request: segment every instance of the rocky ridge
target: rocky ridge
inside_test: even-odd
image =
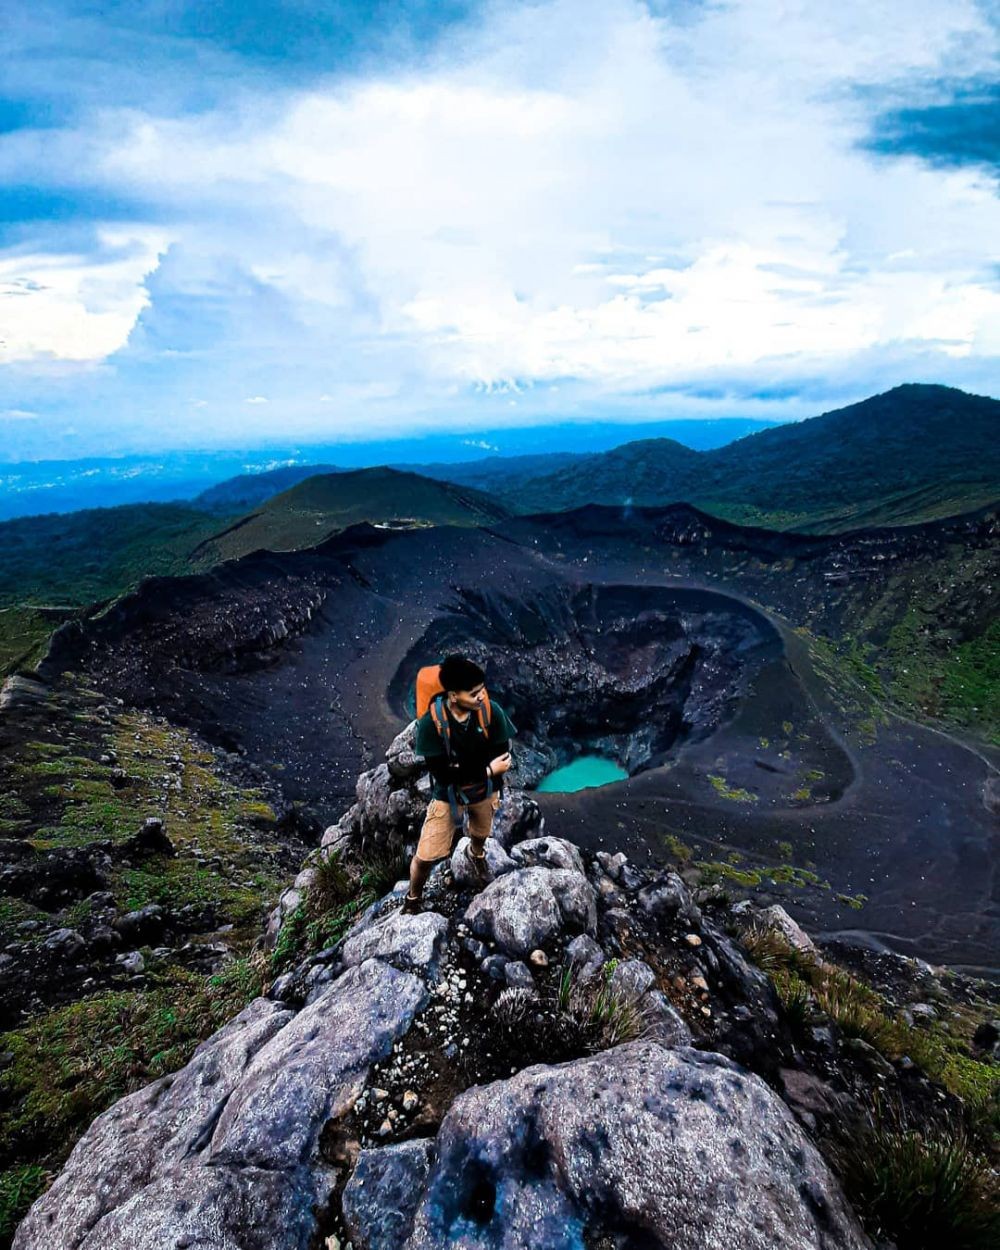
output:
[[[93,1122],[49,1192],[35,1204],[15,1236],[14,1250],[126,1250],[151,1245],[224,1250],[462,1246],[621,1247],[651,1244],[681,1250],[871,1247],[821,1149],[833,1125],[850,1120],[876,1088],[944,1098],[909,1066],[843,1048],[830,1027],[795,1042],[772,984],[734,938],[751,917],[749,904],[734,910],[710,890],[695,898],[675,872],[641,870],[620,854],[592,853],[547,835],[533,800],[514,792],[505,800],[488,853],[492,880],[476,894],[462,839],[426,887],[430,910],[412,917],[398,913],[405,881],[372,904],[335,945],[301,959],[198,1050],[186,1067],[123,1099]],[[273,914],[268,933],[272,945],[332,859],[349,862],[366,848],[402,840],[423,800],[422,763],[412,750],[411,726],[387,751],[387,763],[358,779],[358,802],[331,828]],[[755,920],[806,951],[816,948],[779,907]]]

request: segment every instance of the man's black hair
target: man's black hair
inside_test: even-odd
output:
[[[446,657],[441,663],[439,673],[441,683],[446,692],[470,690],[485,682],[485,673],[479,665],[459,654],[453,654]]]

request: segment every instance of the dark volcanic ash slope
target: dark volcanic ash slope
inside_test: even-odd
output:
[[[498,531],[440,529],[395,533],[359,526],[310,551],[278,556],[258,553],[201,577],[150,582],[99,620],[59,633],[44,672],[72,669],[127,702],[144,703],[271,768],[289,798],[308,801],[323,818],[336,817],[351,800],[356,775],[376,762],[407,716],[406,697],[415,667],[455,644],[490,661],[491,684],[521,727],[520,781],[531,785],[546,767],[592,748],[616,756],[632,774],[627,781],[595,791],[537,796],[552,830],[587,845],[659,858],[683,844],[702,862],[728,866],[753,884],[762,866],[782,865],[769,889],[821,928],[869,930],[894,946],[938,960],[997,967],[996,822],[984,799],[997,774],[982,753],[908,721],[884,717],[866,690],[793,625],[831,630],[877,594],[876,578],[953,543],[972,554],[994,548],[995,518],[906,531],[906,543],[887,534],[821,539],[737,529],[682,507],[635,514],[594,508],[563,516],[505,521]],[[839,895],[870,900],[858,913]]]

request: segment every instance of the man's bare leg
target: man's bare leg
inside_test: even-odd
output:
[[[411,860],[410,873],[409,898],[414,899],[421,899],[425,884],[434,866],[434,861],[425,861],[414,855]]]

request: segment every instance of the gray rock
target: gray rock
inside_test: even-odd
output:
[[[419,1202],[430,1166],[432,1147],[430,1139],[418,1139],[376,1149],[367,1149],[360,1152],[354,1172],[343,1193],[343,1215],[346,1228],[356,1250],[400,1250],[410,1233],[414,1213]]]
[[[522,790],[507,788],[503,794],[501,804],[494,818],[492,836],[509,853],[514,845],[527,839],[539,836],[544,831],[544,820],[537,802]]]
[[[359,933],[351,933],[340,950],[345,966],[354,966],[369,958],[376,957],[398,968],[434,975],[447,933],[448,923],[444,915],[429,911],[414,915],[406,915],[394,910]]]
[[[407,1030],[416,1012],[426,1003],[429,995],[421,979],[372,958],[346,972],[257,1053],[222,1112],[210,1144],[211,1161],[277,1169],[299,1167],[312,1157],[320,1131],[347,1101],[356,1097],[370,1064],[388,1054],[395,1039]]]
[[[521,961],[511,961],[506,964],[504,972],[505,979],[508,986],[531,990],[535,988],[534,979],[529,967]]]
[[[510,854],[518,867],[539,866],[568,869],[583,875],[586,870],[578,848],[572,843],[558,837],[542,837],[523,841],[512,847]]]
[[[483,960],[481,967],[481,971],[492,979],[500,981],[505,980],[505,970],[506,966],[509,961],[505,956],[495,954]]]
[[[660,990],[653,989],[647,992],[641,1001],[643,1015],[647,1023],[646,1037],[657,1042],[666,1047],[675,1048],[689,1045],[692,1040],[691,1030],[683,1018]]]
[[[403,780],[419,777],[426,771],[426,761],[414,750],[415,732],[417,721],[413,720],[393,740],[385,754],[388,770],[393,778]]]
[[[682,921],[688,924],[697,924],[700,920],[700,911],[694,903],[681,878],[674,872],[664,872],[638,891],[638,901],[643,910],[663,922]]]
[[[565,951],[566,961],[577,966],[585,974],[583,979],[587,979],[587,975],[592,975],[607,961],[602,949],[595,940],[586,934],[580,934],[567,944]]]
[[[618,880],[622,868],[627,862],[627,857],[622,851],[613,855],[607,852],[599,851],[596,855],[596,859],[605,873],[614,880]]]
[[[119,957],[122,966],[125,971],[131,975],[137,975],[143,972],[145,968],[145,960],[140,951],[134,951]]]
[[[39,679],[16,675],[7,678],[0,688],[0,710],[7,710],[19,707],[40,705],[46,701],[50,692],[50,687]]]
[[[619,879],[620,883],[626,890],[634,892],[638,890],[646,883],[647,879],[645,875],[630,864],[626,863],[621,870]]]
[[[554,869],[549,872],[550,886],[561,911],[564,927],[573,932],[595,935],[597,927],[597,916],[596,899],[593,889],[585,876],[575,871],[566,869]]]
[[[634,1042],[570,1064],[531,1067],[505,1081],[471,1088],[457,1098],[445,1117],[435,1143],[434,1159],[406,1250],[435,1250],[439,1247],[568,1250],[614,1237],[681,1250],[869,1250],[869,1244],[828,1168],[784,1105],[761,1080],[720,1056],[691,1050],[670,1051],[653,1042]]]
[[[485,939],[494,941],[502,951],[515,956],[528,956],[532,949],[542,945],[561,928],[562,916],[552,888],[550,871],[538,867],[518,870],[504,875],[487,885],[473,900],[465,914],[466,921],[474,933]]]
[[[167,1250],[270,1250],[305,1247],[316,1226],[313,1204],[326,1198],[332,1187],[332,1172],[324,1176],[325,1184],[307,1197],[288,1175],[250,1168],[207,1167],[182,1167],[169,1170],[128,1202],[107,1215],[79,1245],[79,1250]],[[37,1242],[38,1250],[55,1250],[55,1242]]]
[[[157,942],[162,935],[166,926],[166,917],[163,907],[157,904],[151,904],[116,918],[113,926],[125,940],[136,945],[145,945]]]
[[[34,1204],[14,1237],[15,1250],[76,1250],[104,1216],[126,1203],[160,1175],[203,1146],[225,1102],[242,1077],[253,1055],[291,1019],[293,1013],[266,999],[257,999],[212,1037],[200,1045],[186,1067],[120,1100],[94,1121],[77,1144],[51,1188]]]
[[[287,972],[275,979],[268,992],[267,997],[276,1001],[280,1001],[291,996],[294,992],[297,978],[293,972]]]
[[[385,1058],[429,996],[420,978],[373,959],[348,970],[297,1016],[266,999],[258,999],[233,1022],[201,1046],[185,1069],[120,1101],[94,1123],[81,1140],[51,1190],[34,1206],[15,1237],[16,1250],[134,1250],[148,1246],[197,1247],[201,1250],[303,1250],[317,1235],[315,1211],[328,1201],[335,1173],[318,1156],[319,1134],[353,1104],[374,1061]]]
[[[775,930],[785,939],[792,948],[806,955],[818,956],[818,951],[812,940],[782,906],[776,904],[763,909],[759,914],[759,923],[764,927]]]
[[[894,1075],[893,1065],[874,1047],[862,1039],[855,1037],[849,1037],[844,1040],[843,1044],[844,1050],[852,1053],[865,1062],[875,1076],[886,1079]]]
[[[65,959],[72,959],[78,955],[84,950],[86,943],[81,934],[75,930],[68,928],[60,928],[52,932],[47,936],[42,944],[43,948]]]
[[[761,969],[750,963],[732,941],[712,923],[703,921],[702,930],[704,944],[699,952],[699,959],[705,952],[705,957],[712,965],[730,994],[737,1000],[749,1008],[757,1031],[762,1034],[772,1034],[778,1022],[778,1004],[773,985]]]
[[[632,1001],[636,1001],[655,985],[656,978],[652,968],[642,960],[628,960],[618,964],[612,973],[609,983],[611,988],[615,993]]]
[[[473,866],[468,860],[469,837],[463,836],[458,840],[450,860],[450,866],[456,885],[463,887],[479,887],[480,881]],[[512,859],[492,835],[485,842],[485,851],[490,877],[494,879],[506,873],[513,871],[516,866]]]

